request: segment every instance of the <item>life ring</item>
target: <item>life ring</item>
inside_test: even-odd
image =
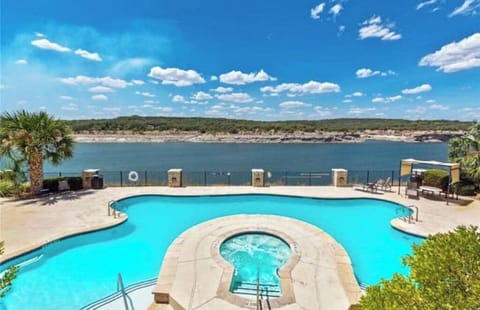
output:
[[[139,178],[139,176],[137,172],[135,171],[130,171],[128,175],[128,177],[129,181],[133,182],[137,182]]]

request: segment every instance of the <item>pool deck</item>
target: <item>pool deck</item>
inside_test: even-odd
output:
[[[115,217],[106,215],[108,202],[135,195],[150,194],[187,196],[192,195],[259,194],[271,194],[325,198],[375,198],[393,202],[408,206],[413,205],[418,207],[419,212],[418,217],[419,221],[410,223],[403,219],[395,219],[390,223],[398,229],[420,236],[449,231],[460,225],[480,225],[480,201],[470,198],[462,197],[458,200],[451,200],[448,206],[442,198],[429,196],[421,196],[418,200],[405,197],[403,188],[398,195],[398,188],[394,187],[391,192],[384,192],[374,193],[358,190],[351,187],[311,186],[278,186],[266,187],[232,186],[185,187],[179,188],[137,186],[139,187],[113,187],[100,190],[88,190],[53,194],[35,199],[19,200],[0,198],[0,240],[5,241],[5,252],[0,258],[0,262],[37,248],[54,240],[74,234],[100,229],[119,224],[128,219],[123,215]]]

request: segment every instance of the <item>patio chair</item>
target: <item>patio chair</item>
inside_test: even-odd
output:
[[[419,199],[419,194],[418,183],[414,182],[409,182],[408,184],[407,182],[407,187],[405,189],[405,196],[408,198],[414,197],[417,199]]]

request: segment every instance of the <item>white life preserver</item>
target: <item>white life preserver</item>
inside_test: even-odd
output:
[[[128,175],[128,177],[129,181],[133,182],[137,182],[139,178],[139,176],[137,172],[135,171],[130,171]]]

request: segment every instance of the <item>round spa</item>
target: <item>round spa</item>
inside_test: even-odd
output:
[[[229,238],[222,243],[220,247],[220,253],[224,259],[233,265],[235,269],[230,286],[230,291],[235,294],[241,295],[248,298],[250,296],[255,298],[257,294],[257,290],[260,297],[265,298],[273,298],[281,296],[281,288],[278,270],[287,262],[291,255],[291,250],[288,244],[283,240],[276,236],[262,232],[249,232],[235,235]]]

